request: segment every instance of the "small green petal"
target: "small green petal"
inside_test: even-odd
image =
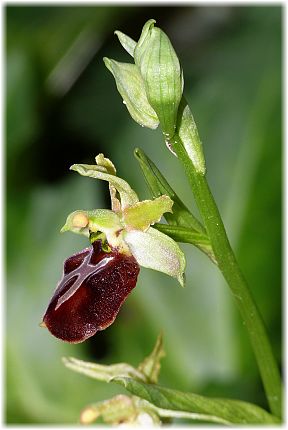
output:
[[[135,121],[141,125],[155,130],[159,125],[159,121],[155,112],[149,103],[146,94],[143,80],[137,67],[133,64],[125,63],[121,63],[104,57],[104,62],[106,66],[114,76],[117,88],[123,99],[123,102],[126,106],[130,114]]]
[[[126,181],[114,175],[109,174],[104,172],[104,167],[95,165],[75,164],[70,167],[70,170],[73,170],[84,176],[102,180],[107,181],[116,188],[120,195],[121,201],[121,205],[122,209],[123,209],[138,202],[139,200],[137,194],[134,192]]]
[[[128,245],[131,252],[137,261],[139,265],[148,268],[162,272],[170,276],[177,278],[182,287],[184,284],[184,272],[186,263],[184,255],[177,243],[167,236],[151,227],[145,232],[137,230],[124,233],[124,240]]]
[[[120,31],[115,31],[114,34],[118,36],[119,41],[125,50],[133,57],[134,57],[134,51],[136,46],[136,42],[131,38]]]
[[[173,201],[167,195],[163,195],[153,200],[147,200],[139,202],[123,211],[123,222],[127,230],[139,230],[146,231],[150,225],[159,222],[164,212],[172,212]]]

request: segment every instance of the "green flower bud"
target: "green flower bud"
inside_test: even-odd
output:
[[[150,104],[157,114],[163,132],[167,141],[171,139],[175,132],[179,104],[182,96],[184,83],[183,76],[179,60],[167,35],[159,28],[154,26],[155,20],[151,19],[144,25],[141,36],[135,48],[134,53],[135,64],[138,66],[141,75],[144,82],[147,98]]]

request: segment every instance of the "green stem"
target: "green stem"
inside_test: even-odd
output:
[[[248,285],[240,269],[230,244],[217,206],[209,188],[205,175],[198,173],[184,148],[180,138],[176,137],[175,145],[173,147],[183,165],[191,186],[208,235],[219,267],[230,288],[238,306],[243,322],[247,329],[256,358],[269,405],[273,414],[281,418],[282,412],[282,385],[280,375],[266,331],[263,320],[250,292]]]

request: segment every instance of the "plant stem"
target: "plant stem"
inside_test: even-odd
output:
[[[230,244],[218,209],[207,182],[205,175],[198,173],[184,148],[180,138],[176,137],[175,144],[173,148],[183,165],[193,191],[196,203],[199,209],[219,267],[230,288],[238,306],[243,322],[247,329],[257,362],[262,379],[268,402],[272,413],[281,418],[282,410],[282,384],[278,367],[268,338],[263,320],[249,289],[249,287],[240,269]]]

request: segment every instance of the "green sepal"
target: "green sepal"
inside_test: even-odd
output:
[[[164,214],[164,217],[169,224],[173,225],[177,225],[191,229],[196,232],[200,232],[205,233],[205,228],[195,216],[191,213],[172,188],[159,170],[149,157],[145,154],[143,150],[136,148],[134,152],[134,155],[140,166],[149,189],[153,197],[158,197],[164,194],[169,196],[173,201],[173,214],[168,213]]]
[[[156,222],[160,221],[163,214],[167,212],[172,212],[173,202],[168,196],[164,195],[152,200],[147,200],[141,201],[132,206],[126,208],[123,212],[123,217],[122,219],[125,226],[126,230],[140,230],[145,231],[152,225]]]
[[[104,62],[109,71],[113,74],[116,84],[118,90],[123,99],[123,102],[126,106],[130,114],[135,121],[141,125],[155,130],[159,125],[159,121],[155,112],[147,100],[144,83],[138,68],[133,64],[125,63],[121,63],[111,59],[103,58]]]
[[[123,233],[123,237],[126,243],[127,243],[132,254],[140,266],[162,272],[177,279],[182,287],[184,286],[185,257],[178,244],[169,237],[153,228],[152,226],[145,232],[137,230]]]
[[[122,179],[114,175],[107,173],[104,167],[96,165],[75,164],[70,167],[70,170],[76,171],[83,176],[92,177],[90,178],[100,179],[108,182],[115,187],[115,189],[119,192],[121,200],[121,208],[123,209],[138,202],[139,200],[137,195],[134,190],[132,190],[128,183]]]
[[[160,122],[161,127],[167,141],[173,137],[176,127],[178,107],[182,96],[184,83],[183,76],[179,60],[167,35],[159,28],[154,26],[155,20],[149,19],[144,26],[139,40],[134,51],[134,55],[135,63],[138,67],[144,81],[147,98],[150,104],[155,111]]]
[[[133,57],[134,57],[134,51],[137,43],[131,38],[125,34],[120,31],[119,32],[118,30],[113,33],[118,37],[119,41],[125,50]]]

